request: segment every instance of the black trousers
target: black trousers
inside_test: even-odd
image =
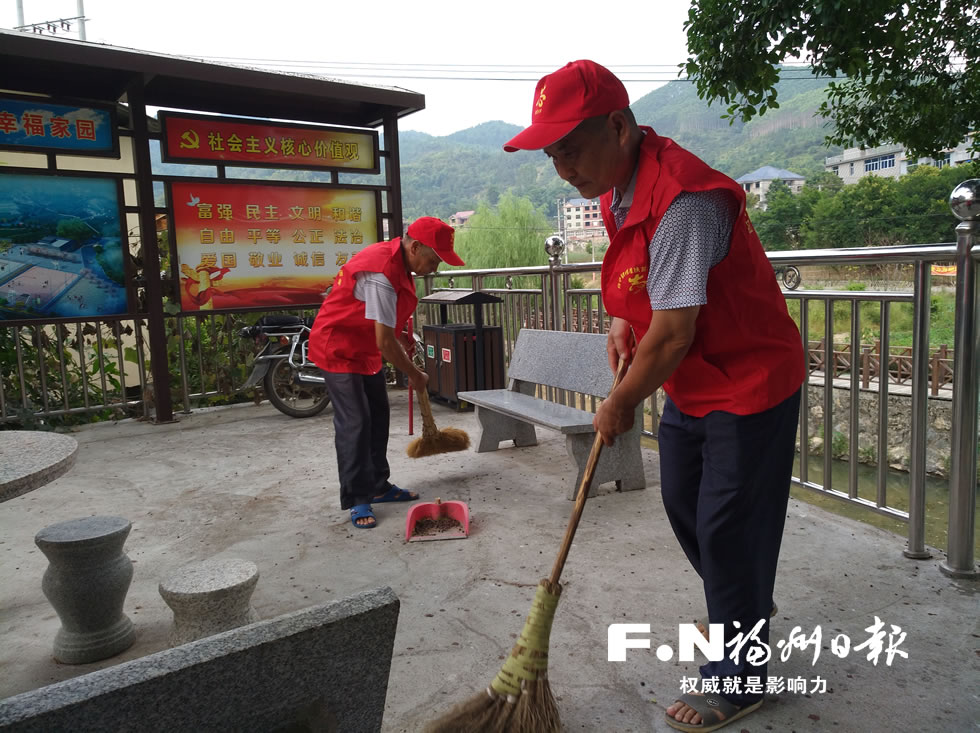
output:
[[[663,501],[671,526],[690,562],[702,578],[710,623],[724,624],[726,644],[739,631],[746,635],[761,619],[766,621],[758,636],[767,645],[776,569],[786,514],[794,457],[800,400],[799,391],[780,404],[761,413],[744,416],[718,411],[697,418],[681,413],[671,400],[667,400],[658,433]],[[760,677],[764,690],[768,666],[748,664],[745,657],[751,643],[743,648],[738,664],[729,657],[732,648],[726,648],[724,660],[701,666],[701,678],[738,678],[741,693],[723,693],[723,697],[740,706],[762,699],[762,694],[744,692],[747,677]]]
[[[383,494],[389,487],[390,470],[386,455],[389,433],[390,410],[383,370],[373,375],[328,372],[321,370],[326,379],[326,385],[334,411],[335,442],[340,484],[341,508],[348,509],[359,504],[369,504],[374,497]]]

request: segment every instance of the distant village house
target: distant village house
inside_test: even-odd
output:
[[[476,212],[470,209],[469,211],[459,211],[453,214],[449,218],[449,224],[455,229],[459,229],[465,226],[469,218]]]
[[[759,200],[759,206],[765,210],[767,193],[774,181],[781,181],[795,194],[801,192],[805,180],[805,176],[783,169],[779,169],[772,166],[764,166],[752,172],[737,178],[736,182],[748,193],[755,194]]]

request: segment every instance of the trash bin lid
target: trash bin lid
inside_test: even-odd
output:
[[[482,291],[462,290],[441,290],[425,296],[418,301],[422,303],[475,305],[490,303],[499,303],[503,302],[502,298],[496,296]]]

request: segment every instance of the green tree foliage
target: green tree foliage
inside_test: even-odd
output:
[[[976,1],[920,0],[914,3],[897,3],[879,0],[694,0],[685,26],[690,57],[682,67],[695,82],[700,96],[710,102],[717,99],[729,105],[728,118],[745,122],[780,106],[778,84],[782,72],[777,65],[794,57],[805,58],[817,75],[844,79],[831,82],[820,112],[833,119],[835,128],[827,138],[832,144],[873,146],[888,142],[902,143],[914,157],[935,156],[944,149],[955,147],[970,133],[980,128],[980,23]],[[980,151],[980,136],[973,141]]]
[[[101,245],[95,245],[94,250],[96,254],[96,260],[108,277],[120,286],[125,286],[125,273],[122,250],[116,242],[107,248]]]
[[[910,173],[897,179],[868,175],[854,185],[846,186],[834,174],[821,174],[808,181],[801,193],[793,195],[782,183],[774,183],[767,193],[765,210],[750,209],[750,217],[766,250],[939,243],[954,241],[957,221],[948,207],[949,193],[963,180],[980,176],[980,163],[974,163],[941,169],[931,166],[920,166]]]
[[[766,193],[766,210],[751,213],[750,217],[761,240],[767,250],[785,250],[797,248],[800,221],[799,200],[782,181],[774,181]]]
[[[69,219],[63,219],[58,222],[56,229],[57,236],[67,239],[72,239],[82,243],[98,236],[98,233],[89,225],[79,219],[73,218]]]
[[[501,195],[497,208],[493,209],[482,203],[469,220],[465,228],[457,232],[455,248],[465,262],[468,269],[535,266],[547,264],[547,257],[543,247],[544,240],[553,231],[547,216],[528,199],[516,197],[512,192]],[[504,284],[502,280],[491,284],[496,287]],[[524,285],[515,282],[516,288]]]
[[[800,220],[801,245],[806,248],[814,248],[937,243],[954,241],[957,221],[948,207],[949,193],[963,180],[980,176],[980,163],[974,163],[940,170],[929,166],[923,166],[897,180],[875,176],[866,176],[853,186],[845,186],[838,191],[822,190],[811,211]]]

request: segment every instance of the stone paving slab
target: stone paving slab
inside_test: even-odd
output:
[[[252,559],[262,575],[251,600],[261,617],[269,618],[380,586],[391,586],[401,602],[383,731],[418,731],[426,720],[489,684],[523,624],[537,580],[550,572],[571,508],[564,443],[558,434],[540,430],[538,446],[478,454],[471,451],[415,460],[407,459],[407,393],[394,391],[390,456],[395,482],[434,498],[466,500],[472,515],[469,539],[423,543],[404,543],[405,504],[377,505],[378,529],[356,531],[339,508],[331,413],[307,420],[290,419],[264,404],[201,411],[165,426],[136,422],[91,426],[73,434],[80,446],[73,470],[45,487],[0,505],[0,694],[7,696],[165,649],[171,615],[156,589],[160,580],[187,563],[215,557]],[[816,665],[810,652],[771,663],[771,676],[827,680],[827,692],[776,696],[733,731],[973,731],[979,718],[980,634],[977,582],[949,580],[938,572],[939,551],[928,561],[906,560],[902,538],[791,499],[776,591],[779,613],[773,627],[774,640],[786,639],[796,625],[809,636],[819,625],[824,636]],[[550,675],[568,731],[668,731],[662,715],[683,678],[697,674],[697,663],[659,662],[653,650],[629,650],[626,663],[607,662],[607,629],[610,623],[649,623],[654,651],[663,642],[676,646],[677,625],[705,615],[699,583],[672,535],[659,497],[657,453],[642,450],[649,489],[621,493],[604,490],[588,503],[569,558],[551,642]],[[39,589],[46,562],[31,538],[42,527],[78,516],[118,514],[134,522],[125,550],[136,566],[125,610],[137,626],[137,643],[117,658],[78,667],[53,663],[50,647],[59,622]],[[856,646],[876,617],[905,631],[907,658],[873,664],[860,652],[839,660],[828,651],[830,636],[845,632]],[[436,422],[478,434],[475,416],[436,406]]]

